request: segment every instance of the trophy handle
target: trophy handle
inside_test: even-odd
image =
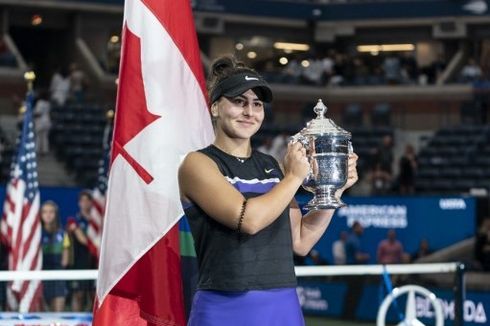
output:
[[[300,132],[297,133],[289,138],[289,143],[293,144],[299,142],[307,151],[308,152],[310,144],[310,142],[308,138]],[[312,177],[313,175],[313,171],[311,166],[311,162],[310,161],[310,166],[308,174],[305,179],[303,183],[304,184],[308,182]]]

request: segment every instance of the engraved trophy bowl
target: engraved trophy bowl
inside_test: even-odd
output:
[[[307,156],[310,166],[310,173],[304,181],[302,185],[304,189],[314,193],[313,199],[309,201],[305,208],[306,210],[329,209],[333,209],[341,207],[346,205],[336,195],[336,191],[341,188],[346,184],[348,176],[348,155],[352,152],[351,137],[351,133],[336,125],[332,120],[325,117],[327,109],[320,98],[313,110],[318,116],[307,123],[305,128],[290,138],[290,142],[299,142],[305,147]]]

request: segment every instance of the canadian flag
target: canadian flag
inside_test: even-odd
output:
[[[185,325],[182,291],[177,222],[183,214],[180,202],[177,175],[178,166],[189,151],[204,147],[212,142],[214,137],[206,103],[204,78],[189,0],[125,0],[120,69],[110,173],[108,182],[107,199],[96,295],[93,325]]]

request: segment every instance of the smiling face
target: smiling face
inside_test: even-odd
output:
[[[264,107],[263,103],[251,89],[242,94],[232,98],[227,98],[223,97],[215,103],[216,107],[211,109],[216,122],[217,136],[225,136],[234,139],[248,139],[254,135],[259,129],[264,119]]]

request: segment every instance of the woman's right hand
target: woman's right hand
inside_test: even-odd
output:
[[[298,142],[294,143],[289,143],[288,145],[286,154],[284,160],[284,169],[285,175],[291,175],[298,178],[302,181],[307,177],[310,170],[310,165],[307,158],[305,148]]]

